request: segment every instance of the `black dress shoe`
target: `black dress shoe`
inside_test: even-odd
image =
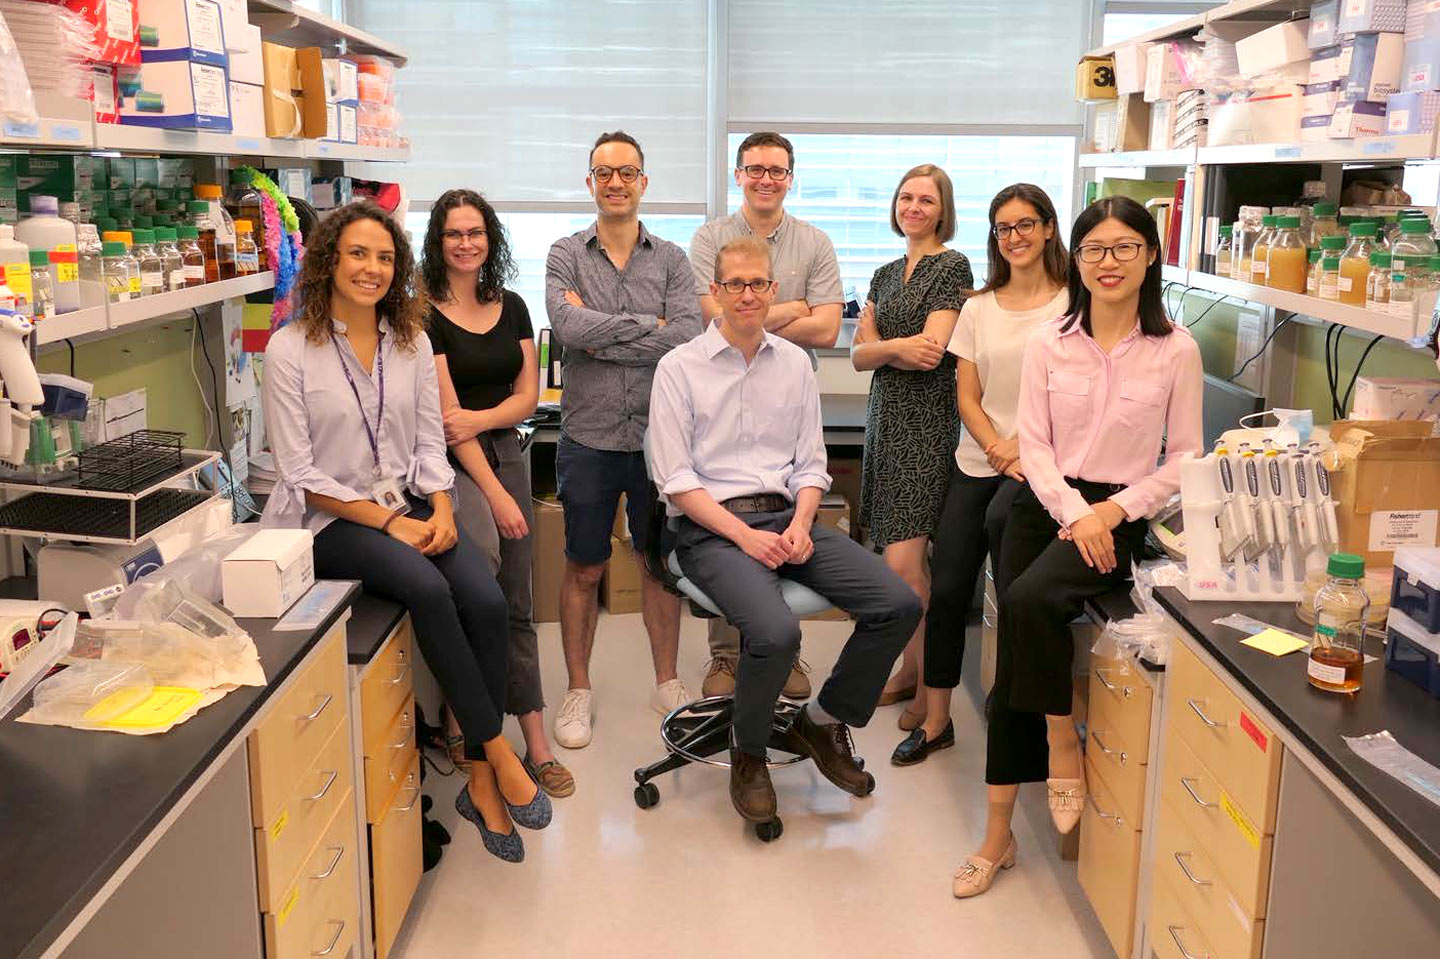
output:
[[[777,801],[769,776],[765,759],[736,749],[731,749],[731,762],[730,795],[735,809],[745,820],[755,823],[769,822],[775,819],[777,810]]]
[[[802,707],[791,729],[821,774],[838,787],[858,797],[865,797],[873,791],[875,784],[873,777],[864,771],[855,761],[848,727],[844,723],[818,724],[813,721],[807,709]]]
[[[907,766],[921,763],[933,752],[951,747],[955,744],[953,721],[948,722],[945,728],[935,740],[926,740],[923,727],[916,728],[896,747],[891,757],[892,764],[898,766]]]

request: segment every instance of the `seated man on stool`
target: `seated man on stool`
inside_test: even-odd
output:
[[[743,818],[763,823],[776,817],[776,800],[765,763],[773,712],[800,645],[801,626],[781,596],[781,577],[804,584],[856,618],[856,627],[814,703],[801,708],[793,730],[822,775],[847,792],[864,797],[874,784],[854,761],[847,727],[868,723],[888,674],[922,614],[919,598],[879,557],[836,530],[812,524],[822,495],[829,487],[817,384],[806,351],[764,329],[775,286],[767,244],[753,236],[728,241],[718,253],[711,293],[724,311],[700,336],[668,353],[658,364],[652,390],[649,427],[653,477],[673,514],[681,514],[676,553],[685,575],[709,596],[742,636],[734,702],[731,798]]]

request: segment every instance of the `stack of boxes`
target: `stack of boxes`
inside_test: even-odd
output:
[[[353,144],[358,143],[358,126],[359,86],[357,65],[351,61],[340,59],[325,59],[322,64],[326,89],[326,141]]]
[[[246,21],[243,0],[239,0],[238,10],[233,10],[228,6],[237,0],[226,0],[222,7],[225,11],[226,46],[229,57],[229,91],[233,134],[238,137],[265,137],[264,87],[265,79],[262,54],[262,40],[260,28]]]
[[[93,44],[96,51],[92,58],[90,68],[93,90],[94,115],[97,122],[114,123],[120,120],[117,87],[117,71],[124,68],[138,68],[141,62],[140,53],[138,16],[135,5],[111,3],[106,0],[66,0],[66,8],[82,16],[93,27]]]
[[[1428,133],[1434,131],[1436,114],[1440,112],[1440,6],[1423,0],[1412,0],[1408,8],[1404,31],[1404,51],[1399,93],[1390,95],[1387,131],[1393,134]]]
[[[1388,117],[1388,98],[1400,91],[1407,12],[1407,0],[1319,0],[1311,6],[1310,46],[1314,51],[1311,62],[1310,82],[1337,82],[1335,105],[1325,134],[1330,138],[1348,138],[1412,132],[1406,129],[1391,129]],[[1307,115],[1302,139],[1319,139],[1320,113]],[[1317,110],[1323,105],[1312,98],[1310,107]]]
[[[137,0],[141,54],[140,68],[122,68],[117,76],[120,123],[161,128],[230,133],[232,128],[228,84],[228,60],[221,8],[215,0]]]

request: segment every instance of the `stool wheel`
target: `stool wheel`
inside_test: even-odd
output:
[[[634,799],[637,806],[641,809],[648,809],[657,805],[660,800],[658,788],[652,783],[644,783],[637,786],[634,790]]]
[[[779,838],[783,832],[783,823],[778,817],[766,822],[756,823],[754,827],[756,835],[762,842],[769,843]]]

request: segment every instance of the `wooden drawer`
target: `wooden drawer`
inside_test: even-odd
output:
[[[338,943],[348,929],[358,926],[359,904],[359,864],[356,827],[351,807],[347,803],[336,814],[303,864],[294,882],[283,896],[280,909],[263,915],[266,941],[266,959],[309,959],[327,949],[333,941]],[[342,956],[340,952],[324,954]]]
[[[1186,911],[1196,923],[1200,936],[1214,948],[1214,959],[1258,959],[1263,938],[1263,921],[1247,914],[1207,853],[1203,844],[1187,828],[1176,810],[1163,803],[1157,814],[1154,874],[1157,882],[1168,879]]]
[[[1262,918],[1266,916],[1273,836],[1262,831],[1217,781],[1215,777],[1174,728],[1167,730],[1164,762],[1159,779],[1160,801],[1179,815],[1189,831],[1206,851],[1244,911],[1253,917]]]
[[[250,775],[253,826],[261,827],[275,822],[286,799],[294,791],[301,776],[314,765],[315,759],[336,728],[344,723],[348,714],[345,631],[343,625],[336,625],[320,643],[312,660],[295,679],[290,688],[267,709],[267,714],[247,740]]]
[[[1148,939],[1155,959],[1220,959],[1218,955],[1204,938],[1196,922],[1185,910],[1178,895],[1168,880],[1157,877],[1153,884],[1148,929]]]
[[[377,746],[367,746],[364,758],[366,817],[369,823],[377,823],[390,805],[410,769],[417,754],[414,724],[414,701],[412,696],[397,715]]]
[[[392,721],[412,693],[412,642],[410,621],[407,615],[364,671],[360,683],[360,701],[363,741],[367,748],[382,741]]]
[[[1113,717],[1116,708],[1113,698],[1097,683],[1092,672],[1091,697],[1087,720],[1086,755],[1091,758],[1112,790],[1122,812],[1133,827],[1142,829],[1145,803],[1146,764],[1136,758],[1144,752],[1135,750],[1127,738],[1127,733]]]
[[[1166,722],[1190,745],[1198,759],[1219,778],[1220,785],[1251,819],[1262,833],[1273,833],[1282,746],[1271,730],[1244,708],[1235,694],[1180,641],[1172,645]]]
[[[405,787],[398,792],[389,808],[370,829],[370,837],[375,946],[376,959],[386,959],[402,924],[423,872],[419,758],[417,754],[412,763]]]
[[[1086,769],[1089,794],[1082,819],[1078,871],[1079,881],[1118,957],[1129,957],[1132,946],[1142,834],[1118,810],[1118,804],[1092,760],[1086,759]]]
[[[279,911],[282,898],[294,881],[302,860],[310,853],[339,809],[353,821],[353,766],[349,726],[347,722],[334,730],[312,767],[302,775],[274,818],[255,830],[255,839],[261,911]]]
[[[1143,765],[1149,762],[1148,753],[1153,690],[1134,662],[1127,657],[1113,658],[1092,654],[1090,670],[1089,713],[1104,712],[1107,717],[1107,746],[1112,746],[1112,737],[1126,751],[1131,762]]]

